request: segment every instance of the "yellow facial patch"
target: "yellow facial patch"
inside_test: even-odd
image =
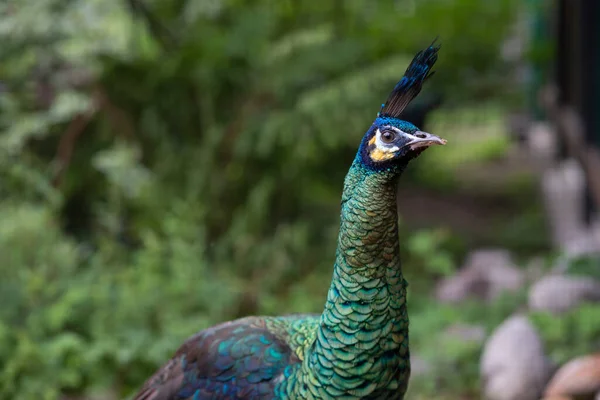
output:
[[[377,146],[377,136],[375,135],[368,141],[369,149],[370,147],[369,155],[372,160],[376,162],[385,161],[394,158],[394,152]]]
[[[378,162],[388,160],[393,158],[395,153],[387,151],[384,151],[378,148],[374,148],[370,153],[370,157],[373,161],[377,161]]]

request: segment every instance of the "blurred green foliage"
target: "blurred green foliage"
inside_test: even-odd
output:
[[[536,312],[531,314],[531,320],[539,331],[548,350],[551,358],[558,366],[573,358],[600,351],[600,306],[597,301],[583,300],[583,302],[575,308],[558,315],[548,312]],[[580,279],[584,278],[600,280],[600,260],[597,255],[583,255],[565,260],[563,256],[562,262],[566,274]]]
[[[426,398],[438,398],[438,393],[443,392],[450,398],[480,398],[481,385],[479,371],[479,361],[483,350],[484,342],[481,338],[471,337],[467,334],[452,334],[452,328],[482,329],[485,334],[491,334],[496,327],[517,310],[526,300],[526,290],[504,295],[492,302],[470,300],[457,305],[441,304],[433,299],[422,300],[412,305],[411,314],[411,348],[416,350],[429,367],[426,373],[415,377],[411,382],[408,395]],[[413,299],[415,295],[413,290],[409,298]]]
[[[288,1],[194,0],[7,0],[0,3],[0,296],[0,399],[58,399],[62,396],[100,394],[119,398],[131,392],[192,333],[217,322],[251,314],[320,311],[331,276],[343,178],[362,135],[413,54],[439,34],[443,47],[436,75],[422,96],[436,89],[450,105],[433,119],[432,131],[441,130],[460,145],[426,156],[407,173],[407,180],[444,190],[454,185],[457,165],[497,158],[508,144],[498,132],[503,122],[498,102],[511,96],[508,66],[500,60],[500,44],[509,33],[517,11],[518,1],[434,0],[299,2]],[[420,288],[455,270],[458,244],[444,228],[414,232],[403,243],[407,274],[416,289],[411,289],[412,348],[424,349],[436,342],[437,334],[448,323],[494,315],[489,324],[499,322],[509,311],[494,313],[484,308],[435,307]],[[474,387],[473,361],[477,351],[470,347],[446,353],[433,372],[440,377],[448,365],[464,367],[468,387]],[[432,378],[422,392],[458,390],[450,380]],[[474,125],[473,117],[486,115]],[[418,383],[412,393],[420,395]]]
[[[600,348],[600,307],[596,304],[585,304],[585,303],[572,310],[558,317],[550,313],[543,313],[539,312],[532,315],[532,320],[541,334],[548,349],[550,349],[550,355],[553,361],[559,365],[566,362],[575,357],[586,355]]]

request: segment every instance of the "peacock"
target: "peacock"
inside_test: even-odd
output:
[[[148,379],[136,396],[135,400],[216,399],[404,399],[410,373],[408,318],[406,300],[407,283],[403,277],[400,261],[396,196],[398,178],[409,163],[431,145],[444,145],[446,141],[437,136],[421,131],[414,125],[399,118],[409,102],[417,96],[425,80],[433,74],[432,68],[437,59],[440,46],[434,43],[416,54],[402,78],[396,85],[363,138],[345,179],[341,203],[341,220],[332,279],[322,315],[296,314],[284,316],[251,316],[220,324],[201,331],[187,340],[167,363]]]

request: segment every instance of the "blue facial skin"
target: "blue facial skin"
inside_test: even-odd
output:
[[[419,130],[416,126],[409,122],[395,118],[389,117],[377,117],[375,120],[373,126],[380,127],[388,125],[399,129],[407,133],[412,134]]]
[[[393,158],[383,161],[375,161],[370,157],[370,153],[374,150],[375,145],[370,145],[369,142],[379,129],[383,131],[387,127],[391,126],[409,134],[415,134],[419,129],[411,123],[400,119],[389,117],[377,117],[369,129],[364,136],[357,154],[356,161],[364,167],[374,172],[385,170],[403,170],[411,159],[416,158],[424,149],[412,150],[405,145],[414,138],[412,138],[401,134],[397,135],[396,140],[391,145],[397,146],[400,150],[396,152]]]

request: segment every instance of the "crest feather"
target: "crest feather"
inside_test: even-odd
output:
[[[438,58],[437,54],[441,46],[439,45],[435,46],[436,38],[428,48],[417,53],[408,67],[402,79],[398,82],[385,103],[382,107],[378,115],[384,117],[389,117],[398,118],[402,112],[406,107],[419,93],[425,80],[432,76],[434,72],[432,68]]]

